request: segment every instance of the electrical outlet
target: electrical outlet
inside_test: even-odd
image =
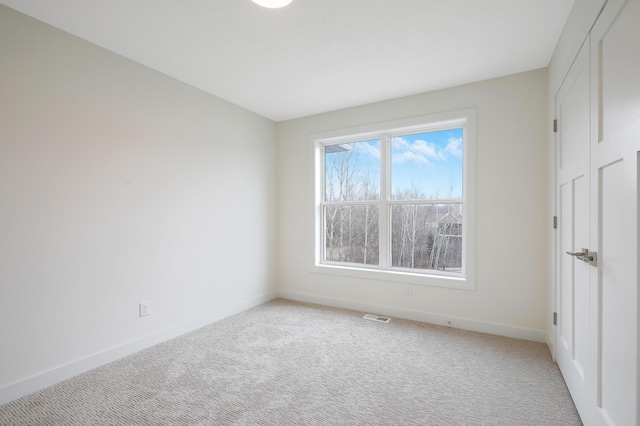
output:
[[[143,301],[139,303],[139,316],[142,317],[150,315],[150,302],[148,301]]]
[[[407,285],[405,289],[405,296],[412,296],[413,294],[413,286],[411,285]]]

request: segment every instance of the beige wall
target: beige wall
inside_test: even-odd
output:
[[[273,122],[15,12],[0,5],[0,322],[0,402],[27,390],[65,378],[71,370],[16,390],[19,384],[74,363],[88,368],[124,352],[116,349],[144,339],[149,345],[172,330],[183,333],[185,324],[199,324],[273,296],[274,289],[289,297],[359,308],[375,308],[384,313],[539,340],[547,334],[549,219],[547,176],[547,70],[540,70],[468,85],[280,123]],[[477,110],[477,283],[474,291],[414,286],[412,296],[405,296],[405,284],[311,273],[313,242],[313,153],[309,134],[467,108]],[[150,300],[152,316],[138,319],[138,301]],[[94,356],[94,363],[80,362]]]
[[[266,119],[8,9],[0,5],[0,392],[11,384],[149,336],[259,299],[273,290],[275,260],[272,248],[275,235],[275,124]],[[138,318],[138,301],[151,301],[151,316]]]
[[[357,308],[377,309],[380,314],[395,315],[445,323],[450,320],[456,326],[546,341],[548,266],[547,254],[549,226],[547,188],[547,71],[543,69],[444,90],[278,123],[278,284],[285,295],[300,299]],[[405,296],[405,284],[386,281],[375,281],[311,273],[314,228],[313,157],[310,135],[314,133],[473,107],[477,110],[477,276],[476,291],[468,291],[414,285],[412,296]]]

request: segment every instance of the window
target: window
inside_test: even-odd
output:
[[[342,134],[314,138],[316,150],[316,248],[313,271],[413,283],[473,289],[472,275],[474,263],[473,242],[474,186],[472,177],[474,172],[473,111],[459,112],[378,125],[376,130],[353,129]]]

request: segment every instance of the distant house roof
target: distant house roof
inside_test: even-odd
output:
[[[353,147],[349,144],[336,144],[334,145],[326,145],[325,148],[325,153],[333,153],[351,151]]]
[[[457,213],[448,212],[439,218],[438,223],[453,224],[460,224],[464,221],[462,221],[462,217],[461,215]]]

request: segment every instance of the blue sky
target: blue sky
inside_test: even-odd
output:
[[[392,139],[391,157],[392,161],[392,189],[411,187],[412,183],[429,197],[438,194],[438,198],[462,197],[462,128],[442,131],[396,137]]]
[[[392,162],[392,193],[398,188],[408,189],[414,186],[425,193],[427,197],[437,196],[439,198],[462,197],[462,153],[463,129],[451,129],[441,131],[399,136],[392,138],[391,158]],[[377,169],[380,156],[380,142],[376,140],[354,144],[353,155],[357,156],[357,161],[372,171]],[[450,187],[453,182],[453,189],[450,196]]]

